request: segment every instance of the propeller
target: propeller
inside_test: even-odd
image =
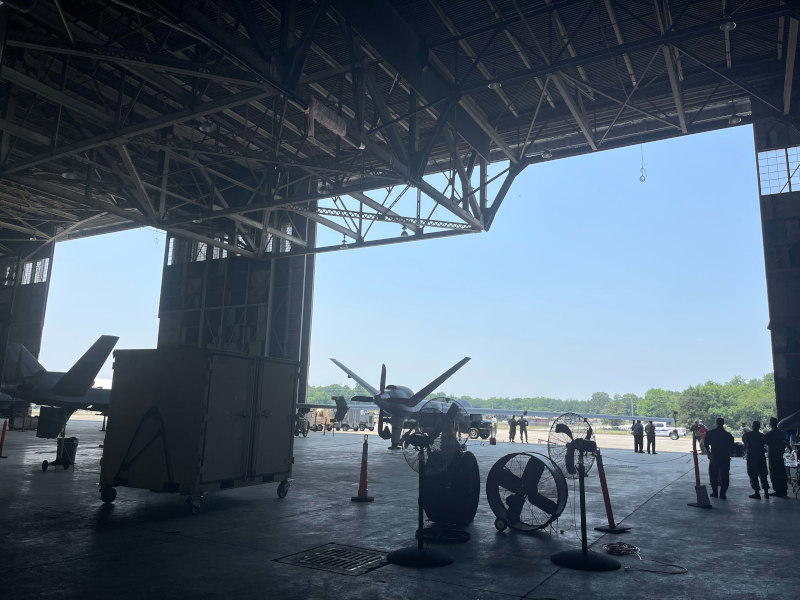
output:
[[[385,390],[386,378],[386,368],[385,364],[382,364],[381,374],[380,381],[380,391],[381,395]]]

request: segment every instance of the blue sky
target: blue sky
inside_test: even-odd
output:
[[[473,359],[442,387],[451,395],[572,398],[585,399],[595,392],[644,394],[651,386],[677,390],[709,380],[725,381],[737,375],[755,379],[772,370],[756,169],[751,128],[737,128],[644,145],[647,181],[639,181],[642,149],[638,146],[531,166],[514,183],[489,233],[325,254],[318,256],[312,334],[310,384],[353,383],[327,359],[334,356],[377,386],[382,361],[387,364],[388,382],[418,389],[466,355]],[[164,233],[148,229],[57,244],[41,361],[52,370],[67,368],[100,333],[120,335],[119,348],[155,347]],[[100,376],[111,377],[110,361]]]

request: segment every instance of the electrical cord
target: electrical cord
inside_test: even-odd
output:
[[[643,559],[640,553],[640,549],[634,545],[623,542],[615,542],[605,544],[601,547],[608,553],[617,556],[623,556],[635,554],[640,561],[645,561],[654,563],[668,567],[672,567],[679,570],[667,570],[625,566],[624,571],[638,571],[649,572],[668,575],[676,575],[688,573],[688,569],[679,565],[651,559]]]

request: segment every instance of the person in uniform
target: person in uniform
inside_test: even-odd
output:
[[[652,454],[656,454],[655,443],[656,439],[656,428],[651,419],[644,428],[645,433],[647,438],[647,453],[651,453],[651,447],[652,449]]]
[[[515,442],[517,423],[516,419],[513,414],[509,421],[509,432],[510,442],[513,443]]]
[[[765,498],[769,499],[769,486],[767,478],[767,465],[765,453],[765,447],[767,444],[766,436],[760,432],[760,421],[753,421],[752,426],[752,431],[748,432],[743,435],[743,440],[746,450],[746,455],[747,473],[749,477],[751,486],[754,491],[749,497],[755,499],[761,499],[759,484],[759,480],[764,491]]]
[[[524,416],[518,422],[520,438],[520,443],[522,443],[524,437],[524,443],[528,443],[527,428],[528,423]]]
[[[778,426],[778,419],[773,416],[770,420],[771,430],[764,435],[767,441],[768,455],[768,462],[769,474],[773,490],[773,496],[782,497],[787,497],[788,484],[785,464],[783,456],[787,447],[791,450],[787,443],[787,436]]]
[[[716,498],[726,499],[726,493],[729,486],[730,461],[735,442],[732,434],[724,429],[724,418],[716,418],[716,428],[707,432],[705,438],[705,444],[708,451],[709,461],[709,479],[712,489],[711,497]]]
[[[641,420],[637,420],[634,427],[635,452],[644,453],[643,445],[644,437],[644,429]]]

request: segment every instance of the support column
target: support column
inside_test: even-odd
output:
[[[49,243],[33,254],[22,258],[30,251],[29,244],[21,243],[19,255],[8,254],[0,256],[0,371],[3,383],[12,383],[15,378],[15,366],[6,362],[8,344],[18,343],[24,345],[35,357],[39,355],[50,282],[54,245]],[[29,402],[14,403],[8,412],[10,417],[27,415]]]
[[[775,382],[777,413],[779,419],[800,410],[800,133],[778,122],[758,122],[754,127],[755,143],[757,155],[760,201],[771,336]]]
[[[300,365],[298,401],[305,401],[308,366],[315,255],[291,255],[291,242],[273,236],[265,244],[264,259],[258,259],[229,254],[226,250],[210,246],[202,242],[169,236],[167,242],[159,312],[158,347],[188,346],[298,361]],[[305,237],[313,246],[315,222],[293,216],[290,222],[285,212],[275,211],[271,216],[270,226],[290,233],[300,227],[310,228]],[[234,240],[235,233],[230,233],[230,241]]]

